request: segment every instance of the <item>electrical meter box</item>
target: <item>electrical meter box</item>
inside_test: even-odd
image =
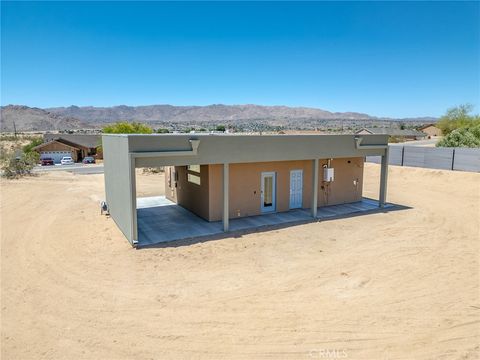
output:
[[[334,168],[324,168],[324,174],[323,181],[328,182],[333,182],[334,180]]]

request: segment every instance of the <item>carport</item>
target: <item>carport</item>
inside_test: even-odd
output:
[[[382,135],[256,135],[164,134],[160,135],[120,134],[104,134],[103,139],[106,200],[111,217],[132,245],[150,245],[155,243],[199,236],[209,236],[224,232],[258,228],[263,226],[293,223],[332,216],[339,216],[354,212],[369,211],[373,208],[385,207],[388,166],[388,136]],[[308,159],[311,163],[313,190],[310,209],[300,209],[238,219],[229,219],[229,165],[239,163],[270,162]],[[221,164],[223,177],[221,186],[217,190],[223,199],[222,210],[222,222],[208,222],[177,205],[172,205],[161,199],[137,200],[136,189],[135,168],[147,167],[201,165],[206,164]],[[379,201],[362,201],[357,204],[345,204],[334,207],[318,207],[319,159],[326,158],[332,159],[354,157],[362,157],[376,155],[382,156]]]

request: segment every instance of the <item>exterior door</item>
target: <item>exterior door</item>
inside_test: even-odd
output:
[[[290,209],[302,208],[303,190],[303,170],[290,170]]]
[[[276,174],[273,172],[262,172],[261,179],[261,210],[263,213],[272,212],[276,211]]]

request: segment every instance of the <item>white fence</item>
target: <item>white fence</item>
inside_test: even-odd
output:
[[[431,147],[409,146],[389,146],[389,164],[393,165],[419,167],[437,169],[457,170],[462,171],[480,172],[480,148],[443,148]],[[365,161],[369,162],[380,163],[380,156],[367,156]]]

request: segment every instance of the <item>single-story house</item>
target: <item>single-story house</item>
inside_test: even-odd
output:
[[[159,232],[172,231],[182,231],[189,226],[193,234],[207,227],[209,223],[217,224],[225,231],[229,231],[230,222],[239,219],[257,219],[269,214],[282,214],[300,210],[309,217],[317,218],[317,210],[330,205],[355,207],[346,204],[362,202],[364,156],[382,156],[379,201],[373,206],[382,207],[386,204],[388,135],[289,135],[167,134],[163,135],[119,134],[103,134],[103,142],[106,201],[109,213],[131,244],[136,247],[142,235],[157,228]],[[168,222],[154,212],[139,208],[136,195],[136,168],[165,166],[165,201],[182,209],[198,220],[195,226],[182,224],[180,215],[171,218]],[[157,224],[165,221],[162,228]]]
[[[442,136],[442,130],[439,128],[434,124],[427,124],[417,129],[420,131],[428,135],[429,136]]]
[[[383,135],[387,135],[393,137],[401,137],[407,140],[419,140],[423,139],[428,135],[423,132],[417,130],[411,129],[402,129],[381,127],[379,128],[363,128],[354,133],[357,135],[366,135],[370,134]]]
[[[44,143],[39,145],[33,149],[40,153],[40,158],[46,158],[48,157],[53,158],[55,163],[59,163],[64,156],[71,156],[75,162],[80,161],[87,156],[95,156],[97,153],[97,148],[101,143],[101,139],[100,135],[68,134],[52,134],[48,133],[44,135]]]

